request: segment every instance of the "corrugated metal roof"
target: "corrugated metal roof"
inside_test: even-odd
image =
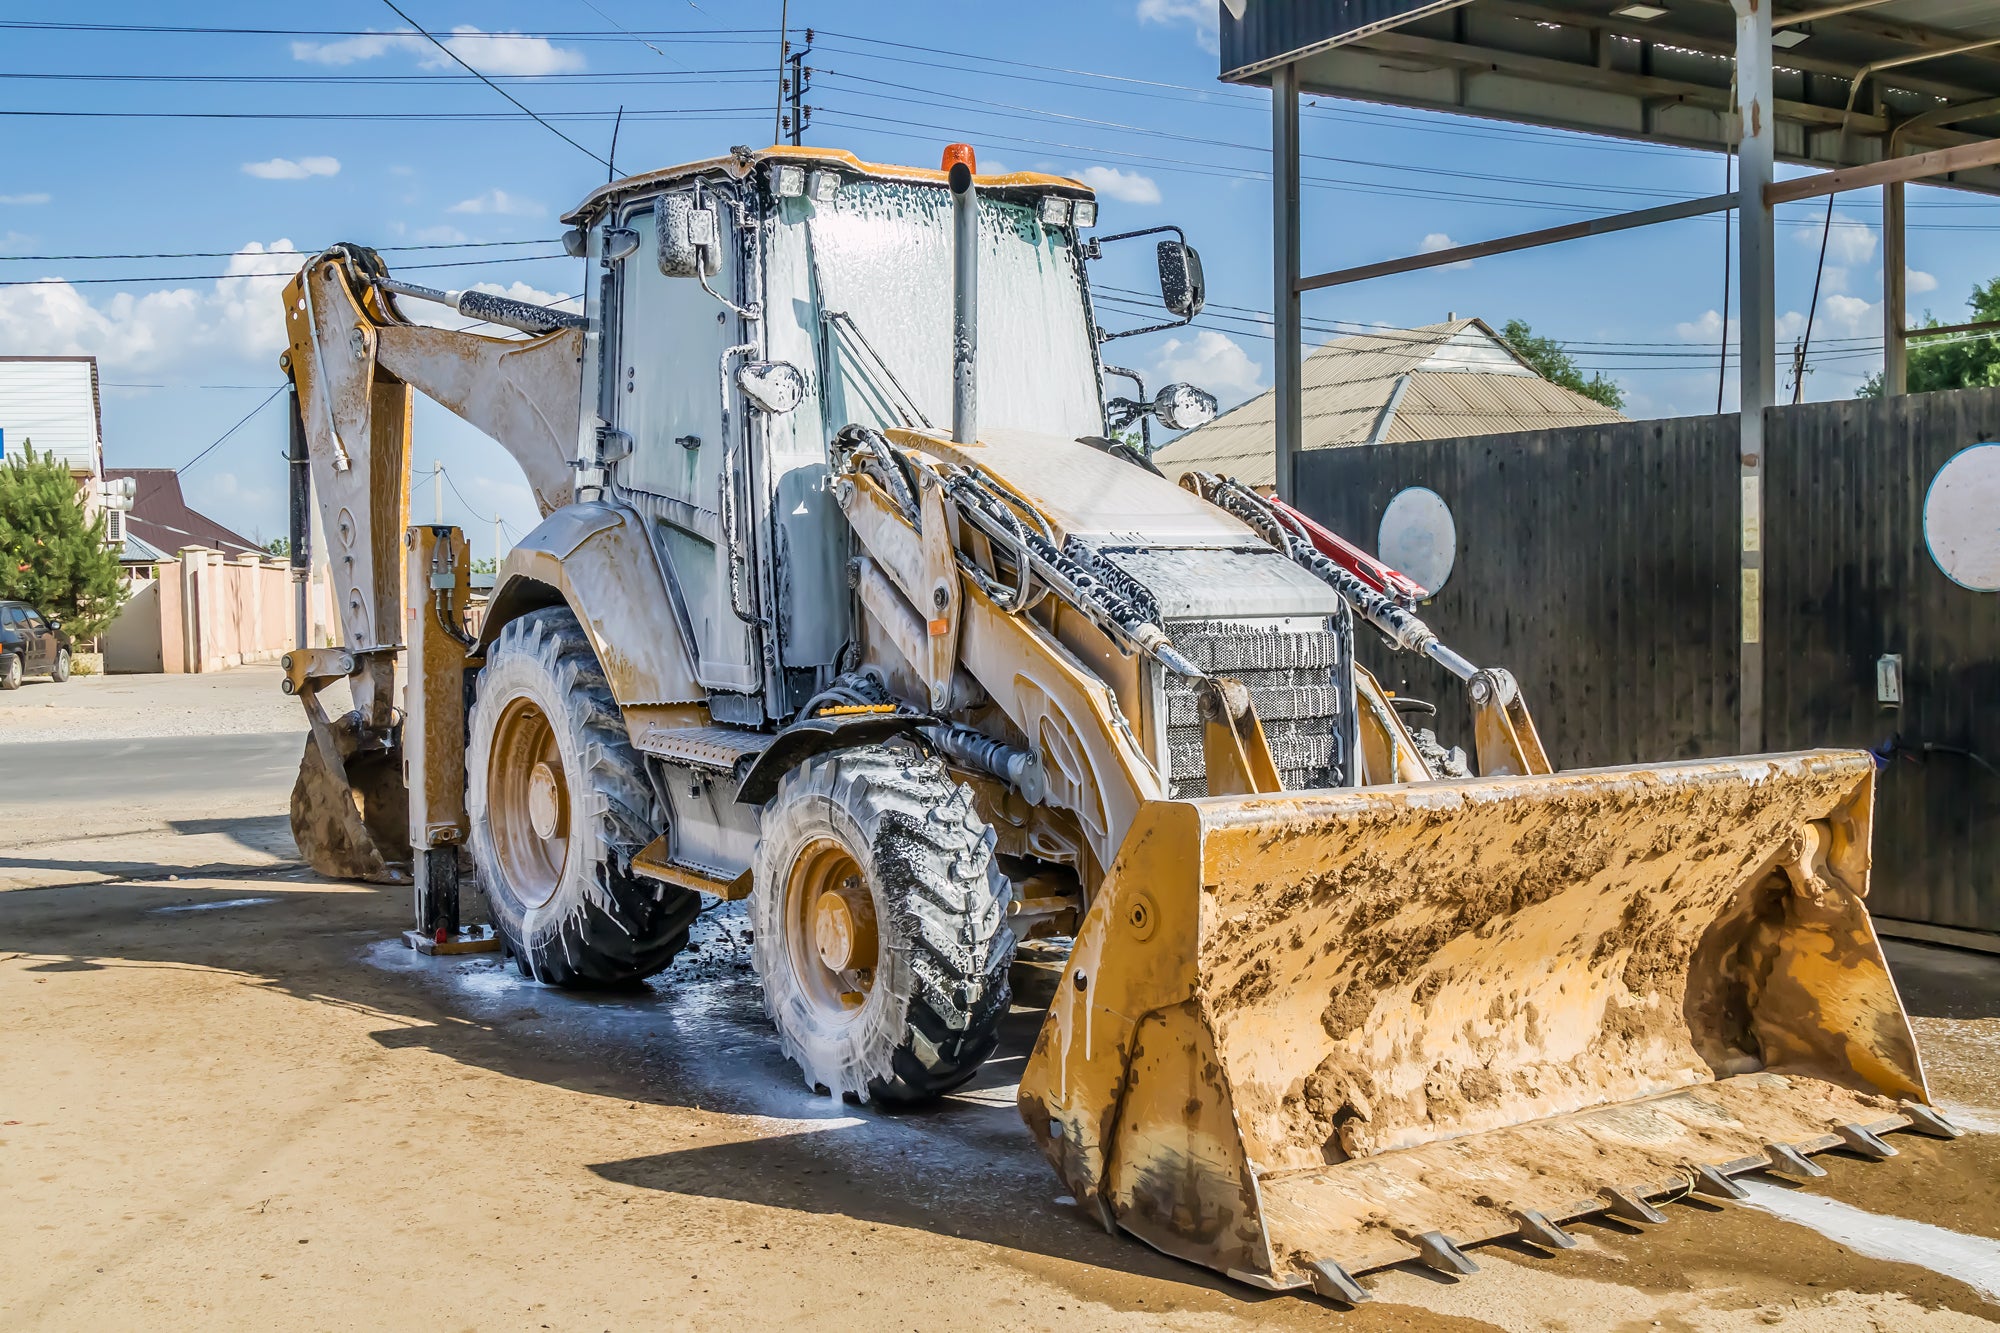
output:
[[[53,454],[77,473],[95,476],[101,472],[101,425],[96,358],[89,356],[41,357],[0,357],[0,449],[9,460],[20,456],[25,445],[31,442],[38,454]]]
[[[1390,329],[1329,342],[1306,357],[1302,370],[1305,449],[1502,433],[1625,420],[1621,414],[1541,378],[1521,362],[1480,319],[1463,319],[1408,330]],[[1155,461],[1170,478],[1190,469],[1221,473],[1255,486],[1274,484],[1274,394],[1269,391],[1161,448]]]

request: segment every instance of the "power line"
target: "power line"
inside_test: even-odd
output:
[[[0,261],[16,262],[23,261],[78,261],[197,258],[233,258],[247,254],[254,256],[267,252],[237,251],[25,255],[0,254]],[[380,253],[426,251],[457,249],[508,247],[556,244],[557,238],[537,238],[528,240],[484,242],[469,242],[370,247]],[[318,252],[313,249],[299,251],[301,255]]]
[[[563,140],[600,164],[610,168],[611,163],[564,133],[549,121],[544,120],[510,93],[465,61],[448,45],[435,37],[412,20],[391,0],[383,0],[384,4],[441,51],[507,100]]]
[[[254,408],[231,427],[187,462],[174,470],[177,476],[190,469],[203,458],[231,437],[290,386],[281,384]]]
[[[180,274],[176,275],[131,275],[110,277],[70,278],[51,276],[33,279],[0,280],[0,287],[19,287],[48,284],[90,285],[153,282],[204,281],[237,278],[289,278],[290,271],[263,273]],[[479,266],[571,258],[565,254],[512,256],[498,259],[456,261],[398,266],[402,271]],[[275,252],[278,256],[290,257],[293,253],[302,262],[312,257],[308,252]],[[272,252],[266,252],[261,258],[271,257]]]

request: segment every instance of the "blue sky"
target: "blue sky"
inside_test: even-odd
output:
[[[97,353],[103,367],[106,456],[113,465],[184,465],[278,386],[278,288],[306,252],[340,239],[403,248],[388,257],[411,280],[444,287],[486,283],[540,298],[577,291],[581,265],[560,257],[556,216],[604,179],[604,168],[467,75],[378,0],[327,0],[306,9],[223,3],[97,3],[84,10],[0,2],[0,24],[176,25],[192,32],[0,29],[0,353]],[[818,29],[808,142],[846,147],[867,158],[930,163],[955,138],[976,144],[983,166],[1061,170],[1099,186],[1105,231],[1177,221],[1203,251],[1212,305],[1198,327],[1115,345],[1115,360],[1210,387],[1228,404],[1268,386],[1269,216],[1267,95],[1217,83],[1213,4],[1197,0],[1097,0],[1090,4],[792,0],[790,24]],[[773,139],[777,0],[537,0],[534,4],[398,0],[404,12],[573,138],[605,155],[617,107],[627,109],[615,156],[622,175]],[[1719,157],[1326,100],[1304,111],[1306,268],[1310,272],[1721,190]],[[1713,411],[1724,235],[1711,217],[1308,296],[1313,342],[1370,322],[1412,326],[1458,315],[1525,319],[1625,385],[1633,416]],[[1879,365],[1879,201],[1872,191],[1838,201],[1806,396],[1843,397]],[[2000,207],[1946,191],[1911,190],[1911,310],[1957,319],[1969,287],[2000,271]],[[499,448],[437,409],[419,405],[417,460],[446,463],[445,511],[488,554],[496,511],[517,537],[536,519],[526,489]],[[228,523],[266,538],[283,532],[283,416],[275,401],[183,475],[191,501]],[[1812,289],[1822,204],[1786,209],[1779,230],[1781,335],[1797,329]],[[1149,287],[1137,257],[1106,262],[1096,277],[1110,286]],[[416,516],[433,512],[427,476],[412,494]]]

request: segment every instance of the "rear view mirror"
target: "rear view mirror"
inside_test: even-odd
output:
[[[804,374],[795,366],[785,361],[747,361],[737,371],[737,383],[747,399],[763,411],[776,415],[787,414],[796,408],[805,396],[806,384]]]
[[[662,197],[657,206],[658,268],[667,277],[703,277],[715,275],[722,265],[717,214],[713,206],[700,206],[693,191],[684,191]]]
[[[1158,269],[1163,303],[1169,311],[1184,320],[1190,320],[1200,313],[1205,303],[1205,286],[1200,258],[1194,248],[1179,240],[1164,240],[1158,243]]]
[[[1218,401],[1212,394],[1185,383],[1173,383],[1162,388],[1152,402],[1153,413],[1169,430],[1182,431],[1194,429],[1212,422],[1217,415]]]

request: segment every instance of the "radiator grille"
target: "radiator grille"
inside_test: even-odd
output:
[[[1296,632],[1228,622],[1179,622],[1168,627],[1176,647],[1204,671],[1235,678],[1249,690],[1286,790],[1318,788],[1333,785],[1339,696],[1334,683],[1339,641],[1327,630]],[[1171,675],[1166,677],[1165,696],[1170,788],[1175,798],[1207,795],[1201,726],[1193,682]]]

